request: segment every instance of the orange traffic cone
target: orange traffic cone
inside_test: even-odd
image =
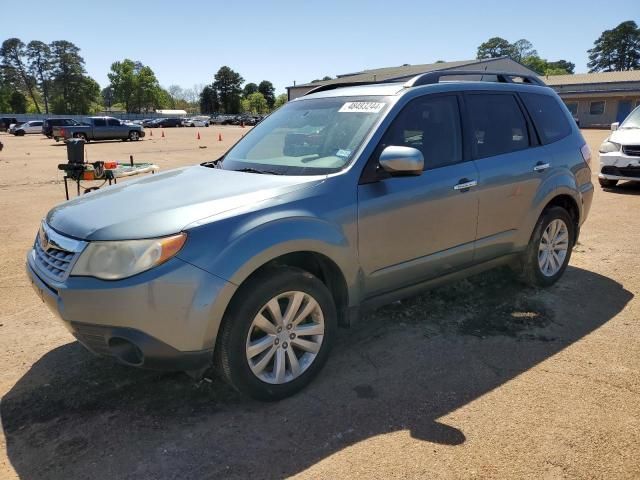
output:
[[[197,133],[197,140],[200,140],[201,139],[199,131]]]
[[[164,138],[165,136],[163,128],[161,126],[161,137]]]
[[[220,132],[218,136],[218,141],[221,141],[219,142],[223,141],[222,139],[222,135]]]

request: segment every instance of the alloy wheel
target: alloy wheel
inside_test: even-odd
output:
[[[538,253],[538,262],[541,273],[547,277],[551,277],[557,274],[563,266],[569,247],[569,233],[568,228],[563,220],[556,218],[548,224],[541,238]]]

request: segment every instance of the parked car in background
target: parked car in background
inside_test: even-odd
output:
[[[315,92],[289,102],[251,130],[218,160],[108,187],[54,207],[43,220],[27,258],[27,271],[36,292],[82,344],[96,354],[110,356],[129,366],[189,371],[196,375],[212,365],[238,390],[259,399],[274,400],[294,394],[310,382],[326,362],[339,325],[347,325],[364,310],[410,296],[435,285],[502,265],[511,265],[527,284],[548,288],[562,277],[592,204],[591,152],[562,100],[537,77],[483,71],[496,82],[462,81],[439,82],[444,75],[463,76],[476,72],[452,71],[421,74],[406,82],[355,86]]]
[[[15,130],[25,122],[17,121],[16,123],[10,124],[8,131],[8,133],[13,134],[15,133]]]
[[[70,118],[50,118],[43,121],[42,129],[42,133],[49,138],[53,138],[53,126],[67,126],[80,125],[80,122]]]
[[[227,115],[221,114],[223,115],[217,115],[211,119],[211,123],[215,125],[231,125],[234,119],[236,117],[232,115]]]
[[[22,136],[26,134],[37,134],[42,133],[43,120],[32,120],[23,123],[13,129],[13,134],[17,136]]]
[[[154,128],[156,123],[157,122],[162,119],[155,118],[157,119],[147,119],[143,120],[141,125],[146,128]]]
[[[9,128],[12,124],[14,124],[18,123],[18,120],[14,117],[0,117],[0,131],[7,132],[8,132]]]
[[[604,188],[614,188],[619,181],[631,181],[640,182],[640,105],[632,111],[621,124],[617,122],[611,125],[613,132],[602,144],[599,149],[600,161],[599,183]]]
[[[110,117],[90,117],[81,125],[53,127],[53,137],[57,139],[81,138],[88,142],[91,140],[112,140],[116,139],[136,141],[145,136],[144,130],[142,126],[123,122],[118,119]]]
[[[183,126],[181,118],[162,118],[152,123],[151,128],[160,128],[158,127],[167,128],[181,127]]]
[[[201,117],[194,117],[192,118],[187,118],[183,120],[182,125],[186,127],[209,127],[210,122],[208,118],[208,117],[203,118]]]

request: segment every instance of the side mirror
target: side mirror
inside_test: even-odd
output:
[[[620,122],[616,122],[612,123],[610,127],[612,132],[613,131],[614,131],[618,129]]]
[[[411,147],[397,146],[388,146],[381,153],[379,159],[379,164],[384,170],[392,175],[421,175],[424,168],[424,158],[422,153],[417,149]]]

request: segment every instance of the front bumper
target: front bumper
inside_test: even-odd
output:
[[[622,152],[613,152],[615,153],[600,154],[600,171],[598,177],[602,179],[617,180],[640,181],[640,157],[628,155]]]
[[[116,281],[106,281],[88,277],[69,277],[62,283],[53,282],[40,272],[30,252],[27,258],[26,270],[36,293],[77,339],[94,354],[114,357],[126,365],[165,370],[196,370],[210,365],[217,334],[224,310],[237,287],[175,257],[162,265],[130,278]]]

